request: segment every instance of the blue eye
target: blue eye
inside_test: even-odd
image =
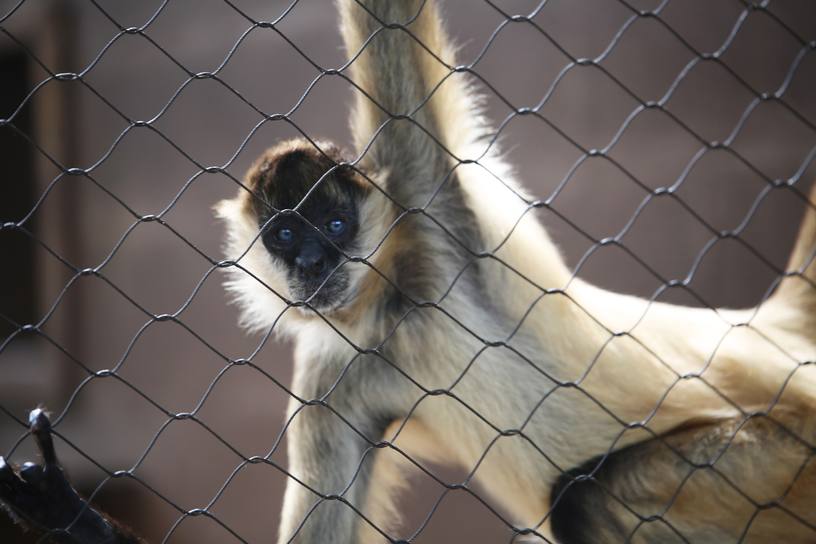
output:
[[[340,234],[346,229],[346,224],[344,220],[336,218],[327,223],[325,226],[327,232],[330,234],[335,236]]]
[[[294,237],[294,233],[291,229],[286,227],[282,227],[275,232],[275,236],[277,240],[288,243],[292,241]]]

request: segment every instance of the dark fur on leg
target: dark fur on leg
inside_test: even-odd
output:
[[[16,468],[0,456],[0,503],[15,521],[23,527],[49,534],[46,541],[64,544],[139,544],[141,540],[93,508],[73,489],[57,459],[51,435],[51,424],[43,409],[34,409],[29,416],[30,428],[42,457],[42,464],[28,462]]]
[[[776,411],[774,418],[754,417],[748,420],[732,419],[677,430],[658,439],[648,440],[615,452],[604,458],[596,458],[563,475],[552,489],[552,529],[559,544],[578,544],[629,542],[633,544],[718,544],[724,542],[780,542],[802,544],[816,542],[816,518],[811,507],[816,497],[816,466],[812,461],[814,451],[795,435],[812,440],[813,429],[799,421],[798,414]]]

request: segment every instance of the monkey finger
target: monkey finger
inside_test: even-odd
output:
[[[30,412],[29,417],[30,430],[34,437],[43,458],[45,468],[53,466],[58,466],[58,462],[53,443],[51,432],[51,424],[44,410],[37,408]]]
[[[25,484],[16,472],[13,466],[6,461],[4,457],[0,456],[0,501],[8,501],[12,500],[19,495]]]
[[[11,485],[17,478],[12,466],[6,462],[4,457],[0,456],[0,485]]]
[[[19,471],[20,478],[28,484],[37,485],[43,481],[43,468],[41,465],[31,462],[27,462],[22,465]]]

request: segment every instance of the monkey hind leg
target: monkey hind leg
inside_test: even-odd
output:
[[[566,544],[607,542],[660,543],[691,542],[696,544],[738,542],[772,542],[803,543],[816,541],[816,463],[812,449],[776,423],[765,418],[754,418],[741,425],[739,421],[728,421],[673,432],[661,439],[650,440],[613,453],[605,459],[596,459],[564,475],[553,489],[553,531],[559,542]]]

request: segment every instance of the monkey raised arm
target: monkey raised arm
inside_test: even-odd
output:
[[[441,22],[437,3],[418,0],[393,1],[379,0],[340,0],[341,28],[351,66],[352,80],[364,91],[356,93],[356,102],[351,118],[357,152],[363,152],[363,166],[387,171],[386,190],[399,204],[408,207],[425,205],[472,142],[484,133],[477,99],[470,93],[463,75],[453,71],[454,55]]]
[[[30,428],[43,459],[42,465],[28,462],[17,469],[0,457],[0,506],[4,507],[14,520],[23,527],[49,534],[44,541],[65,544],[137,544],[144,542],[90,506],[72,487],[57,459],[51,435],[51,423],[43,410],[35,409],[29,414]]]

